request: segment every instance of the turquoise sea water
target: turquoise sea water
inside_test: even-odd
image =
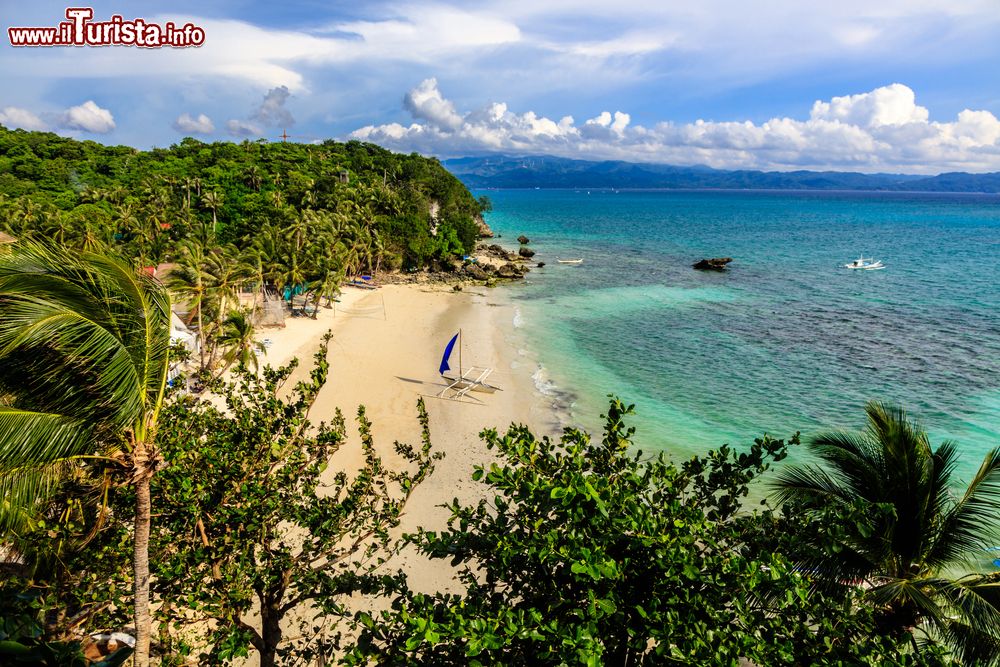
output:
[[[596,429],[609,392],[637,405],[638,444],[685,456],[724,443],[742,444],[765,432],[784,437],[799,429],[805,436],[825,428],[857,428],[863,424],[863,405],[872,397],[901,403],[938,439],[956,439],[964,453],[960,475],[968,478],[988,448],[1000,446],[1000,197],[875,193],[528,191],[485,191],[495,206],[487,221],[509,246],[523,232],[546,267],[530,272],[528,285],[513,288],[519,337],[540,363],[537,384],[563,401],[577,424]],[[734,256],[727,273],[697,272],[689,266],[699,258]],[[861,253],[881,259],[888,269],[869,273],[841,268]],[[585,258],[581,266],[558,265],[555,258]]]

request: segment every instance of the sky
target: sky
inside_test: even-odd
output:
[[[257,139],[315,142],[330,138],[369,140],[392,149],[446,157],[495,154],[540,155],[771,170],[813,169],[917,173],[1000,171],[1000,0],[606,0],[326,1],[253,2],[249,1],[92,2],[95,22],[117,15],[159,23],[192,24],[205,30],[202,47],[145,49],[130,46],[13,48],[8,40],[7,27],[54,26],[65,19],[66,4],[0,0],[0,124],[143,148],[172,145],[188,135],[205,141]]]

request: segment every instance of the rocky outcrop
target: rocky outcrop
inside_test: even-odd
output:
[[[484,268],[478,264],[474,263],[470,263],[463,266],[462,272],[464,275],[476,280],[487,280],[488,275]]]
[[[694,269],[701,270],[723,271],[726,270],[728,264],[734,260],[730,257],[720,258],[702,259],[692,265]]]
[[[525,245],[529,244],[530,242],[529,238],[523,235],[520,235],[517,239],[520,244]]]
[[[437,235],[438,227],[438,216],[440,209],[440,204],[436,200],[432,200],[429,205],[429,209],[428,211],[430,219],[430,233],[433,237]]]
[[[518,255],[523,258],[528,259],[534,256],[535,252],[523,245],[518,251]]]
[[[484,253],[486,256],[502,260],[506,262],[514,261],[517,257],[516,255],[495,244],[494,244],[483,247],[480,247],[480,251]]]
[[[475,220],[478,230],[479,238],[491,238],[494,236],[494,232],[492,230],[481,216],[476,216]]]
[[[526,270],[517,264],[510,262],[499,267],[497,271],[497,275],[502,278],[514,279],[517,278],[522,278]]]

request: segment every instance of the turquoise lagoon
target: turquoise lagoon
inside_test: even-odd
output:
[[[1000,446],[1000,196],[864,193],[515,190],[475,192],[488,195],[495,206],[487,220],[508,247],[523,232],[545,267],[531,271],[527,285],[513,287],[517,344],[529,352],[538,385],[563,405],[571,422],[595,430],[609,393],[636,404],[639,446],[684,456],[726,443],[741,445],[766,432],[784,438],[799,430],[806,436],[826,428],[860,428],[865,401],[875,398],[903,404],[937,440],[957,440],[963,453],[960,476],[969,477],[987,449]],[[733,256],[732,268],[724,274],[691,270],[697,258]],[[879,258],[889,267],[882,271],[851,271],[841,266],[862,254]],[[585,260],[580,266],[557,264],[557,258]]]

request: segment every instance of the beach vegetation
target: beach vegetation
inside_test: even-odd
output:
[[[0,528],[15,537],[34,522],[64,480],[76,478],[91,461],[104,485],[127,484],[133,491],[132,552],[137,665],[148,665],[150,620],[148,547],[151,518],[151,480],[162,459],[155,440],[165,394],[169,360],[171,306],[169,292],[149,276],[137,272],[125,262],[110,255],[71,251],[21,240],[12,251],[0,256],[0,393],[4,398],[0,407]]]
[[[174,394],[161,414],[157,439],[163,463],[152,483],[156,517],[150,537],[150,560],[157,632],[155,650],[162,664],[228,664],[254,654],[262,666],[307,664],[334,657],[348,613],[343,605],[354,594],[371,596],[401,587],[398,575],[382,567],[402,544],[392,534],[411,494],[432,471],[438,456],[432,453],[427,414],[421,402],[415,412],[423,435],[416,446],[399,443],[383,450],[394,460],[392,468],[383,463],[363,407],[356,414],[360,452],[356,468],[345,460],[348,429],[339,411],[331,423],[311,424],[308,415],[329,374],[328,336],[316,354],[309,376],[294,383],[297,362],[258,374],[241,365],[230,380],[211,385],[217,401],[181,392]],[[133,486],[116,487],[105,492],[103,511],[92,495],[99,481],[81,476],[74,486],[62,485],[45,513],[55,521],[37,521],[23,538],[26,569],[0,587],[16,604],[0,605],[0,617],[43,619],[46,638],[72,638],[74,627],[123,627],[122,563],[128,561],[128,509],[135,500]],[[62,545],[58,560],[48,560],[57,541]]]
[[[188,138],[169,148],[145,151],[72,139],[46,133],[0,128],[0,231],[24,239],[39,238],[77,250],[96,251],[105,248],[150,271],[169,284],[187,324],[197,328],[199,370],[210,373],[218,364],[218,340],[224,320],[248,293],[255,312],[267,298],[284,301],[293,313],[315,316],[322,299],[329,304],[346,278],[391,269],[451,269],[456,258],[473,252],[479,233],[478,221],[488,201],[478,200],[434,158],[399,154],[358,141],[309,144],[253,142],[208,144]]]
[[[774,546],[773,530],[788,527],[790,518],[766,506],[754,512],[742,506],[752,485],[797,442],[760,438],[742,453],[727,446],[675,466],[662,455],[647,456],[633,447],[634,430],[626,421],[633,408],[614,399],[610,404],[603,438],[597,443],[580,430],[568,429],[561,439],[536,438],[525,426],[512,426],[503,436],[490,429],[482,434],[498,461],[476,468],[473,478],[484,486],[483,499],[470,505],[454,499],[446,531],[421,531],[407,538],[427,557],[457,569],[462,591],[432,594],[403,589],[387,611],[358,613],[360,635],[347,660],[353,664],[490,665],[494,664],[579,665],[946,665],[942,647],[930,643],[917,651],[898,636],[878,633],[876,612],[859,587],[818,589],[812,576]]]
[[[960,448],[948,440],[933,448],[926,432],[899,407],[871,401],[866,408],[867,428],[859,433],[837,431],[820,434],[806,444],[817,463],[792,466],[779,472],[775,481],[778,499],[827,528],[815,531],[804,531],[791,556],[830,589],[863,582],[865,602],[873,607],[876,631],[889,637],[912,637],[914,641],[943,640],[966,665],[1000,665],[1000,574],[955,574],[976,571],[977,562],[997,546],[1000,511],[1000,450],[988,451],[975,475],[963,489],[953,478]]]

